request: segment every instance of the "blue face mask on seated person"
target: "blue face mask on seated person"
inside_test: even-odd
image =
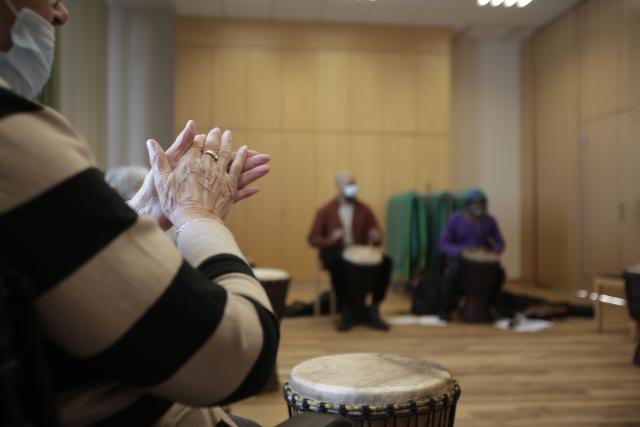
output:
[[[40,93],[50,76],[54,58],[55,42],[55,31],[53,25],[36,12],[26,7],[17,12],[10,0],[5,0],[10,9],[16,14],[16,20],[11,29],[11,38],[13,45],[9,51],[0,53],[0,76],[8,82],[14,92],[26,98],[34,98]]]
[[[357,196],[358,192],[358,188],[357,185],[351,184],[353,185],[348,185],[344,186],[342,191],[343,195],[346,199],[353,199]]]
[[[469,212],[473,218],[478,218],[482,216],[486,213],[486,209],[484,206],[480,206],[476,204],[474,204],[469,207]]]

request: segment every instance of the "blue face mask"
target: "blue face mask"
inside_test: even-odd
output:
[[[8,82],[14,92],[26,98],[34,98],[39,94],[50,76],[54,57],[55,43],[55,33],[53,25],[36,12],[26,7],[17,12],[9,0],[6,0],[7,4],[16,15],[16,20],[11,29],[12,48],[7,52],[0,52],[0,76]]]
[[[353,184],[352,185],[348,185],[344,186],[342,192],[343,192],[343,196],[347,199],[353,199],[357,196],[358,192],[358,188],[357,185]]]
[[[482,216],[486,213],[486,209],[484,207],[476,206],[471,206],[469,209],[469,211],[472,217],[477,218],[481,217]]]

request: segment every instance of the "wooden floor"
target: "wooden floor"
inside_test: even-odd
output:
[[[592,320],[573,318],[558,322],[550,329],[532,334],[522,334],[499,330],[490,325],[468,325],[452,322],[447,327],[396,326],[386,333],[359,327],[347,333],[336,333],[328,317],[287,319],[282,322],[282,338],[278,361],[279,379],[284,382],[293,366],[302,361],[320,355],[348,352],[387,352],[432,359],[449,369],[461,385],[462,394],[456,418],[456,427],[513,426],[640,426],[640,368],[632,366],[631,360],[635,345],[630,336],[626,308],[607,305],[605,311],[605,332],[596,334]],[[265,427],[273,426],[287,418],[286,408],[280,393],[271,393],[251,398],[232,406],[232,413],[258,421]],[[401,291],[390,294],[382,310],[385,315],[407,313],[410,301]],[[291,290],[289,299],[310,299],[309,290],[299,287]],[[516,287],[516,290],[539,294],[559,300],[558,294]]]

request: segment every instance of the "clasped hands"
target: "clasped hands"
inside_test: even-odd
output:
[[[202,134],[198,135],[193,121],[189,121],[168,150],[164,152],[157,142],[153,140],[146,141],[152,167],[139,191],[128,203],[139,215],[151,216],[157,219],[162,228],[167,229],[174,225],[178,227],[193,219],[207,218],[224,220],[233,204],[256,194],[259,189],[249,185],[268,173],[270,157],[242,146],[236,152],[232,151],[232,136],[230,131],[221,132],[218,128],[212,129],[206,136]],[[217,158],[209,153],[217,153]]]

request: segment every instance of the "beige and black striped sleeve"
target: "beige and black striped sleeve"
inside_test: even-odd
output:
[[[27,277],[37,292],[37,310],[47,335],[56,346],[82,366],[84,372],[93,372],[101,379],[107,378],[147,389],[155,395],[190,405],[208,405],[240,399],[257,392],[266,381],[274,365],[279,337],[278,324],[263,290],[254,277],[228,229],[218,221],[197,221],[187,226],[180,237],[179,245],[184,257],[167,238],[154,220],[139,217],[105,184],[101,173],[95,169],[86,145],[60,115],[0,88],[0,248]]]

